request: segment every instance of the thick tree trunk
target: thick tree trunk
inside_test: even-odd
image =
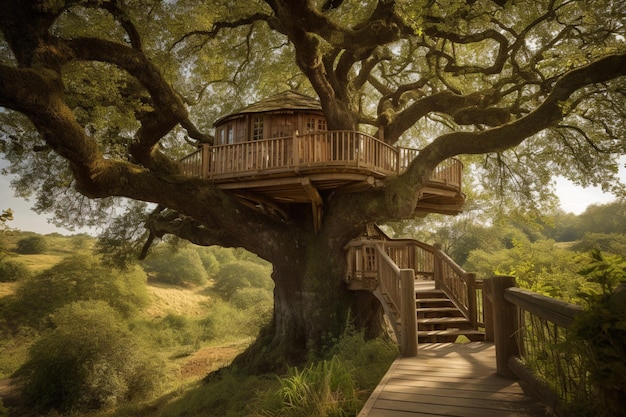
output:
[[[368,292],[349,291],[344,280],[345,272],[345,258],[342,246],[337,240],[329,239],[324,235],[309,235],[306,243],[297,241],[293,249],[278,254],[272,261],[274,267],[273,278],[275,283],[273,320],[262,332],[257,341],[234,362],[237,366],[253,372],[279,371],[287,366],[299,364],[308,358],[322,356],[328,348],[332,346],[349,325],[364,332],[367,338],[376,337],[382,333],[382,309],[377,300]]]

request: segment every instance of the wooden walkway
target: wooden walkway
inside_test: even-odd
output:
[[[552,415],[543,404],[523,392],[517,381],[508,379],[496,374],[495,363],[495,348],[492,343],[474,342],[465,344],[421,344],[418,348],[418,357],[400,358],[394,362],[357,417],[422,417],[445,416],[472,417],[515,417],[548,416]]]

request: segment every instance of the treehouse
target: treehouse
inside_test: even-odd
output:
[[[312,206],[314,225],[317,231],[321,224],[324,200],[330,193],[351,193],[382,186],[384,178],[401,173],[418,153],[417,149],[390,146],[379,139],[359,131],[328,131],[319,101],[293,91],[286,91],[225,116],[215,122],[215,141],[213,145],[204,144],[197,150],[181,159],[180,164],[182,173],[210,180],[246,205],[281,220],[289,220],[291,209],[297,204],[307,204]],[[462,163],[455,158],[444,161],[436,168],[426,186],[422,189],[415,210],[415,214],[437,213],[456,214],[460,212],[465,198],[461,190]]]

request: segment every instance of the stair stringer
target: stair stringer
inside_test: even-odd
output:
[[[401,321],[400,314],[395,307],[392,302],[390,302],[386,296],[381,290],[380,284],[373,291],[372,289],[372,294],[379,300],[382,306],[386,316],[391,326],[397,341],[399,342],[401,340],[400,319]]]

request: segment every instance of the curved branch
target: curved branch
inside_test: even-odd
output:
[[[588,85],[605,82],[619,77],[626,76],[626,53],[622,53],[605,57],[587,65],[570,71],[562,76],[555,84],[545,101],[534,110],[527,115],[514,121],[498,127],[478,132],[457,132],[444,135],[438,138],[421,152],[418,158],[428,159],[435,157],[437,163],[450,157],[461,154],[476,154],[492,152],[500,152],[518,145],[525,139],[552,125],[563,118],[562,103],[568,99],[574,92]]]
[[[217,36],[221,30],[225,29],[242,27],[250,25],[258,21],[265,21],[271,28],[278,29],[278,22],[275,17],[264,13],[254,13],[255,14],[232,21],[223,21],[215,22],[210,30],[198,30],[190,31],[174,42],[172,48],[192,37],[196,36],[200,36],[208,38],[213,38]]]
[[[186,129],[190,137],[205,143],[212,143],[212,137],[201,133],[190,120],[186,109],[181,99],[164,79],[156,66],[150,62],[144,54],[139,51],[117,43],[95,38],[78,38],[65,41],[65,45],[72,51],[74,59],[104,62],[115,65],[125,70],[139,81],[147,90],[152,98],[155,110],[139,117],[141,125],[135,136],[131,151],[135,159],[141,163],[153,169],[163,169],[163,164],[169,165],[168,172],[176,168],[168,164],[166,158],[160,157],[154,148],[161,138],[168,133],[178,124]]]
[[[434,27],[425,29],[425,33],[431,37],[447,39],[452,42],[460,44],[466,44],[482,42],[488,40],[494,40],[499,46],[497,55],[493,65],[488,67],[472,66],[461,66],[454,63],[454,58],[440,51],[436,51],[439,55],[447,60],[444,71],[453,73],[457,75],[474,73],[491,74],[496,74],[501,72],[505,62],[508,57],[508,51],[509,43],[506,37],[494,29],[490,29],[480,32],[464,36],[456,33],[441,30]]]

